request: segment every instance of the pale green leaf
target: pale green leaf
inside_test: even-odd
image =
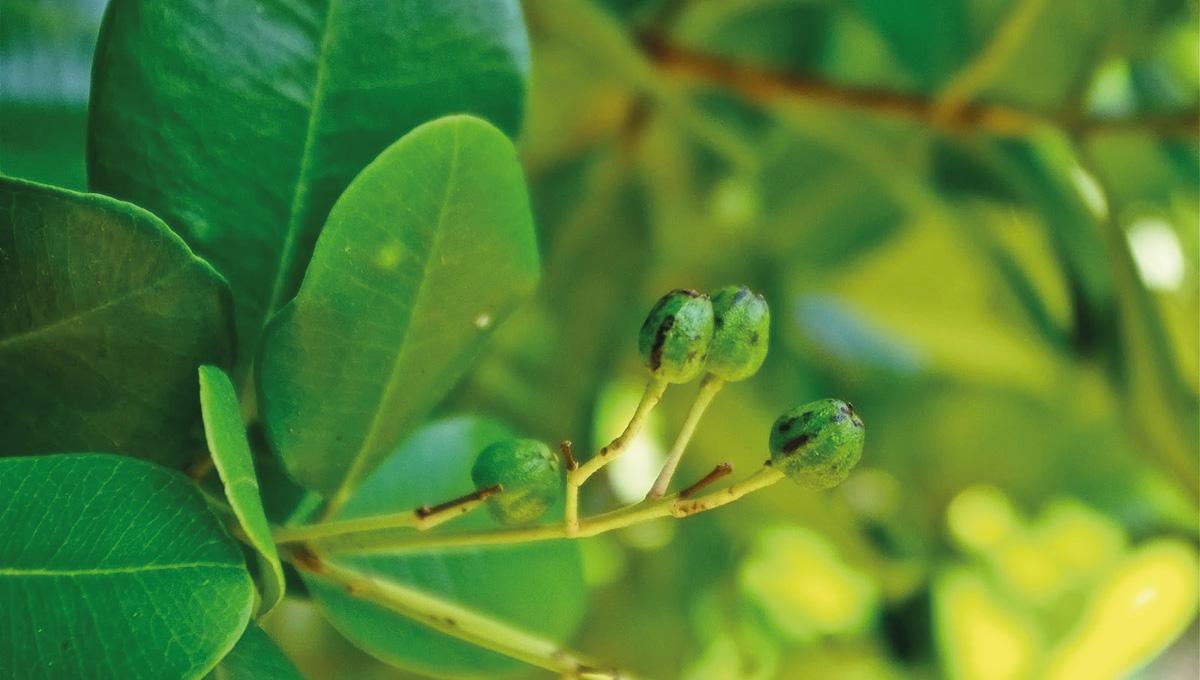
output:
[[[333,208],[297,297],[275,316],[265,334],[259,365],[260,410],[270,438],[296,481],[341,501],[392,449],[457,381],[494,327],[531,293],[539,277],[537,248],[521,169],[511,143],[499,130],[476,118],[456,115],[423,125],[388,148],[356,178]]]
[[[225,490],[225,495],[246,537],[259,556],[260,572],[259,578],[261,599],[258,610],[258,617],[265,616],[283,597],[285,590],[284,577],[278,554],[265,513],[250,448],[246,436],[236,391],[230,377],[218,367],[206,365],[199,368],[200,398],[209,450]]]

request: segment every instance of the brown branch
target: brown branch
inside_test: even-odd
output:
[[[1073,115],[1049,115],[1009,106],[971,102],[948,112],[937,112],[934,102],[922,95],[831,83],[811,76],[750,65],[676,45],[656,34],[640,35],[640,44],[656,65],[665,73],[727,88],[754,102],[768,104],[789,99],[806,101],[904,119],[952,132],[980,131],[1005,137],[1025,136],[1047,126],[1059,127],[1076,133],[1121,132],[1142,131],[1162,136],[1193,137],[1200,134],[1200,111],[1194,109],[1176,114],[1152,115],[1115,119]]]

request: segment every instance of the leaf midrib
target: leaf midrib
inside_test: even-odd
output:
[[[190,263],[186,263],[152,281],[130,289],[95,306],[80,310],[46,324],[26,330],[4,338],[0,338],[0,351],[11,345],[26,341],[48,332],[51,332],[57,328],[106,311],[111,308],[132,300],[157,287],[164,282],[188,270]]]
[[[151,572],[201,568],[239,570],[243,568],[241,564],[235,564],[219,562],[193,562],[156,565],[150,565],[80,569],[12,568],[0,568],[0,577],[58,577],[81,576],[101,576],[125,574],[137,574]]]
[[[363,462],[377,435],[382,416],[386,410],[383,406],[388,403],[397,387],[397,374],[401,364],[401,360],[405,355],[404,347],[412,328],[412,320],[423,299],[431,265],[442,233],[448,205],[457,181],[461,151],[462,128],[460,124],[455,124],[449,168],[446,174],[446,185],[435,225],[434,231],[422,271],[422,275],[405,323],[404,333],[388,374],[388,380],[378,406],[375,410],[361,444],[354,456],[350,467],[339,483],[331,499],[340,499],[361,474]]]
[[[330,25],[336,0],[327,0],[325,17],[322,23],[321,35],[316,57],[316,69],[313,93],[306,129],[306,133],[287,223],[279,256],[275,263],[276,269],[269,297],[266,301],[267,318],[279,307],[288,275],[292,268],[291,263],[295,256],[297,232],[304,222],[301,218],[303,205],[311,188],[309,178],[313,155],[312,148],[316,145],[317,125],[324,96],[325,82],[327,78],[326,57],[330,42]]]

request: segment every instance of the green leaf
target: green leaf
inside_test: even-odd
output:
[[[488,118],[512,136],[520,126],[529,60],[527,38],[517,0],[378,0],[349,2],[278,0],[230,4],[199,1],[115,0],[108,8],[96,53],[89,127],[89,179],[94,190],[131,200],[159,214],[229,279],[236,299],[243,365],[251,358],[264,319],[294,294],[328,211],[353,177],[390,143],[424,121],[463,111]]]
[[[538,279],[538,254],[521,167],[511,143],[494,127],[474,117],[453,116],[423,125],[388,148],[356,178],[333,208],[298,296],[274,317],[265,334],[259,365],[260,408],[270,439],[297,481],[332,498],[336,507],[458,380],[492,329],[532,292]]]
[[[514,626],[564,642],[579,623],[586,605],[578,545],[567,540],[512,546],[492,546],[421,553],[367,555],[332,559],[335,563],[363,571],[379,579],[413,586],[492,616]],[[460,496],[472,489],[470,470],[477,452],[491,443],[512,436],[507,429],[492,422],[466,417],[443,420],[419,430],[367,479],[337,517],[352,518],[398,512]],[[306,574],[311,593],[332,624],[357,645],[382,660],[418,673],[448,676],[492,677],[515,666],[516,662],[449,637],[374,604],[351,597],[343,589]],[[487,512],[477,511],[456,520],[440,530],[455,531],[499,526]]]
[[[258,610],[258,617],[266,616],[278,603],[285,593],[284,577],[278,554],[265,513],[249,444],[247,440],[235,387],[227,374],[215,366],[206,365],[199,368],[200,398],[208,446],[214,463],[225,489],[225,495],[247,538],[259,555],[261,600]]]
[[[966,33],[968,4],[960,0],[931,0],[919,3],[898,3],[891,0],[855,0],[855,4],[876,27],[890,45],[896,58],[912,72],[921,90],[930,91],[959,65],[969,49]]]
[[[303,677],[274,641],[258,626],[251,625],[246,630],[242,637],[234,647],[207,677],[208,680],[302,680]]]
[[[120,452],[175,466],[195,456],[202,447],[195,370],[200,363],[227,364],[232,360],[232,317],[228,291],[221,278],[158,219],[135,206],[98,195],[83,194],[0,177],[0,414],[0,455],[15,455],[87,450]]]
[[[238,640],[249,619],[255,593],[238,544],[230,537],[193,484],[176,472],[125,457],[105,454],[70,454],[46,457],[0,459],[0,611],[4,612],[0,645],[0,677],[53,678],[195,678],[212,668]]]

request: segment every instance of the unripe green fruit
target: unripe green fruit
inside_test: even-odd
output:
[[[726,381],[738,381],[751,377],[759,370],[767,354],[770,317],[769,308],[763,297],[742,286],[728,286],[719,290],[712,298],[714,314],[714,332],[706,367],[709,372]]]
[[[662,297],[650,311],[640,331],[638,346],[648,368],[655,377],[673,383],[686,383],[699,376],[704,366],[713,335],[714,325],[713,307],[709,297],[693,290],[674,290]]]
[[[470,473],[477,489],[500,484],[503,488],[502,492],[488,499],[489,512],[501,523],[507,525],[527,524],[540,518],[561,496],[564,482],[559,458],[543,442],[527,439],[509,439],[492,444],[479,453]]]
[[[865,433],[863,423],[849,403],[835,399],[821,399],[796,408],[782,415],[772,426],[769,441],[772,464],[794,481],[804,486],[830,488],[842,482],[861,458]]]

